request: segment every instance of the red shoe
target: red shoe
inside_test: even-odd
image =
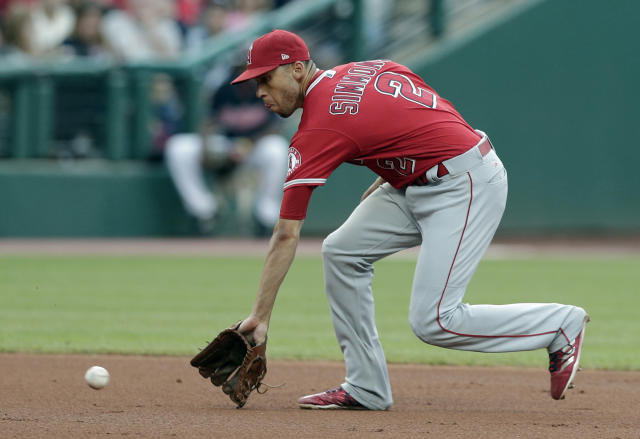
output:
[[[549,367],[549,371],[551,375],[551,382],[550,393],[552,398],[558,400],[563,398],[566,391],[570,386],[579,367],[579,362],[586,325],[590,318],[586,316],[583,323],[583,327],[576,339],[561,349],[549,354],[550,363]]]
[[[366,410],[366,408],[345,391],[341,386],[337,388],[325,392],[301,397],[298,401],[299,407],[303,409],[338,409],[361,410]]]

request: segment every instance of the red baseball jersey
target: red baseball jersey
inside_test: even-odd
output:
[[[301,219],[305,217],[311,189],[324,184],[331,173],[343,162],[366,166],[398,189],[411,183],[436,164],[465,152],[478,143],[481,138],[463,119],[450,102],[442,98],[418,76],[406,67],[388,60],[376,60],[351,63],[320,72],[313,79],[306,92],[301,122],[289,148],[289,163],[281,212],[281,218]]]

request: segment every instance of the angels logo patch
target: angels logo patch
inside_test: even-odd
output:
[[[287,177],[292,173],[301,165],[302,159],[300,152],[294,147],[289,147],[288,156],[288,164]]]

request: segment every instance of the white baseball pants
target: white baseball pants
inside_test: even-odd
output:
[[[371,287],[375,262],[388,255],[421,244],[411,292],[409,322],[415,334],[426,343],[454,349],[487,352],[523,351],[544,348],[554,351],[564,346],[580,332],[585,314],[584,309],[568,305],[553,304],[470,305],[462,302],[467,285],[494,235],[504,211],[507,194],[507,174],[496,152],[492,150],[469,169],[446,175],[425,186],[412,186],[399,190],[385,184],[360,204],[342,226],[326,238],[323,244],[325,283],[336,335],[346,363],[346,377],[343,388],[361,403],[371,409],[386,409],[393,403],[385,357],[374,322],[374,301]]]

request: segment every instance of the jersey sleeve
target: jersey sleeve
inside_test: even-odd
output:
[[[311,195],[316,186],[300,185],[291,188],[291,189],[284,192],[280,213],[280,218],[284,219],[299,220],[303,220],[306,216],[307,210]]]
[[[288,189],[297,186],[319,186],[324,184],[329,176],[340,164],[351,160],[359,155],[359,149],[356,143],[346,135],[327,129],[308,130],[303,133],[298,132],[293,138],[289,149],[287,177],[284,186],[285,193]]]

